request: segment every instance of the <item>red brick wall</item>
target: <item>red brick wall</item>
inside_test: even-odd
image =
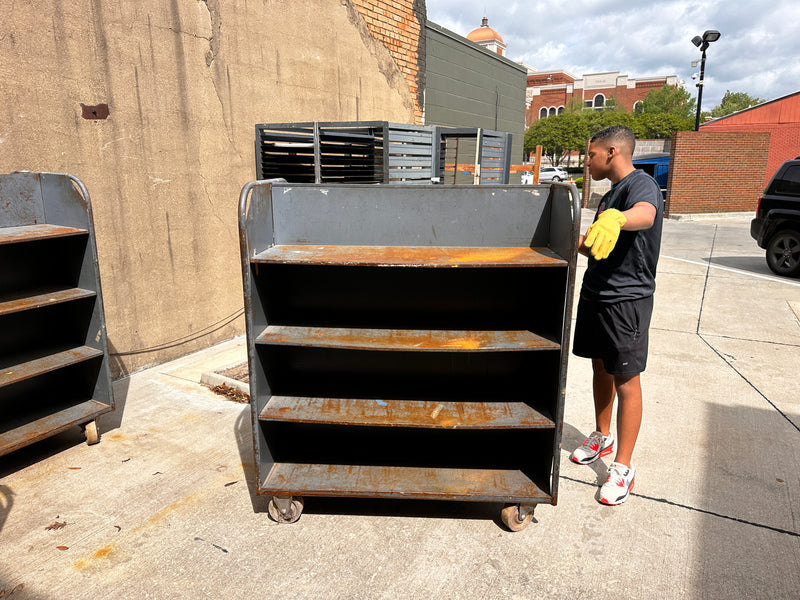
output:
[[[365,20],[372,36],[382,42],[389,51],[398,67],[405,77],[414,102],[416,124],[422,124],[422,114],[425,62],[425,36],[424,25],[426,17],[425,0],[350,0]]]
[[[628,113],[632,112],[634,103],[644,99],[651,90],[661,88],[665,84],[666,80],[661,81],[637,83],[636,88],[627,88],[627,86],[618,86],[614,88],[583,90],[585,89],[576,89],[573,93],[567,94],[565,87],[551,90],[543,89],[540,95],[533,97],[530,105],[526,112],[526,127],[539,119],[539,112],[542,107],[548,108],[552,106],[556,107],[565,106],[571,97],[577,97],[583,102],[587,100],[593,100],[598,93],[602,93],[607,100],[611,97],[615,97],[618,105],[622,107]],[[528,76],[528,85],[531,85],[532,76]]]
[[[772,176],[780,165],[785,161],[800,156],[800,122],[791,124],[766,124],[730,125],[723,128],[711,128],[710,125],[701,127],[701,132],[705,131],[709,133],[723,131],[738,133],[765,132],[769,134],[771,141],[768,153],[765,176],[761,186],[765,188]]]
[[[770,134],[765,132],[706,132],[682,131],[676,133],[672,140],[669,178],[666,205],[666,214],[737,212],[755,211],[758,199],[764,188],[764,180],[770,143]]]

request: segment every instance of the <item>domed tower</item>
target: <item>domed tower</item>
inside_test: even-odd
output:
[[[480,27],[473,30],[466,36],[469,40],[483,46],[489,50],[505,57],[506,45],[501,36],[493,29],[488,26],[488,18],[484,16]]]

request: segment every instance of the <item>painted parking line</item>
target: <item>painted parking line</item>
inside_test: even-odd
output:
[[[800,282],[795,282],[777,278],[766,276],[745,271],[716,265],[705,262],[701,262],[663,255],[659,257],[668,259],[706,267],[735,273],[755,278],[763,279],[768,281],[785,284],[793,286],[800,287]]]

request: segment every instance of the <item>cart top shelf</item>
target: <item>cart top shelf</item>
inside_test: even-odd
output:
[[[0,245],[31,241],[36,241],[53,238],[88,234],[88,230],[84,229],[48,224],[37,224],[33,225],[29,225],[9,227],[0,227]]]
[[[560,344],[526,330],[510,331],[407,330],[391,329],[340,328],[320,327],[278,326],[273,325],[266,328],[255,340],[257,344],[320,347],[343,349],[361,349],[395,351],[501,351],[559,350]]]
[[[566,266],[568,262],[547,248],[513,247],[413,246],[365,246],[343,245],[275,245],[253,257],[250,262],[257,263],[363,266],[412,267],[533,267]]]

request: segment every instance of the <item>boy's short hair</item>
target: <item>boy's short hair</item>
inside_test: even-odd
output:
[[[628,148],[631,156],[635,148],[636,141],[634,133],[629,127],[622,125],[614,125],[598,132],[591,138],[590,142],[602,142],[608,145],[624,146]]]

